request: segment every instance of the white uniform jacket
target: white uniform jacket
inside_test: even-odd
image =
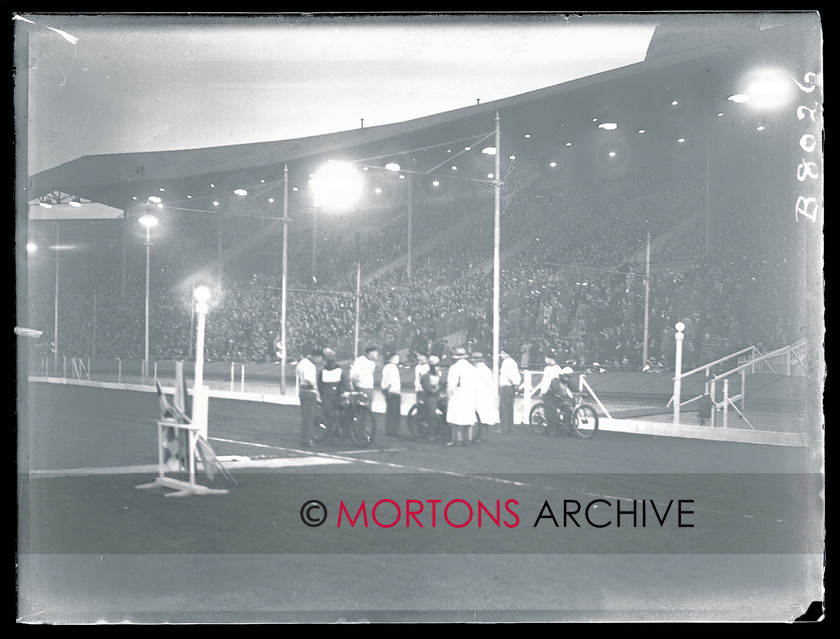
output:
[[[456,361],[449,369],[447,373],[447,382],[448,404],[446,419],[448,423],[461,426],[473,425],[476,420],[476,403],[477,371],[468,361],[462,359]]]
[[[476,402],[476,407],[479,418],[482,424],[487,425],[497,425],[500,421],[498,406],[498,401],[495,382],[492,371],[487,365],[482,362],[477,364],[475,368],[477,375]]]

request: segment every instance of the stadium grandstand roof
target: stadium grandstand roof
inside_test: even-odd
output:
[[[516,151],[524,136],[560,145],[559,131],[576,137],[575,142],[593,145],[593,114],[608,113],[622,117],[625,132],[638,127],[654,128],[659,122],[671,126],[669,107],[681,101],[677,112],[696,129],[705,128],[705,114],[719,105],[732,106],[725,99],[735,91],[738,79],[753,66],[775,61],[789,63],[802,29],[771,24],[760,14],[736,18],[724,28],[703,29],[676,17],[666,19],[656,28],[645,61],[511,97],[403,122],[296,139],[194,149],[84,156],[31,176],[28,190],[30,201],[60,191],[127,211],[151,193],[173,187],[173,191],[207,190],[210,183],[243,174],[275,181],[282,179],[283,163],[289,166],[290,180],[300,183],[314,166],[327,158],[362,159],[419,150],[453,140],[478,138],[493,131],[494,114],[501,113],[503,155]]]

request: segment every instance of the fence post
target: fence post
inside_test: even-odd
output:
[[[63,361],[62,376],[62,380],[66,381],[67,373],[67,361],[66,356],[62,356]]]
[[[715,426],[716,410],[716,382],[713,377],[710,382],[710,397],[712,402],[711,413],[711,427],[714,428]]]
[[[122,367],[121,358],[117,358],[118,364],[118,384],[122,383],[121,382],[121,371]]]
[[[245,367],[244,362],[241,366],[240,391],[243,392],[245,391]]]
[[[741,369],[741,409],[744,410],[745,406],[745,402],[746,390],[745,386],[746,380],[746,369]]]
[[[728,428],[728,416],[729,394],[729,380],[724,378],[723,383],[723,404],[724,408],[723,413],[723,428]]]
[[[88,381],[90,381],[90,380],[91,360],[89,356],[87,360],[87,365],[86,376]]]
[[[158,363],[156,360],[153,367],[154,377],[155,386],[157,383],[157,375]]]
[[[230,391],[234,390],[235,368],[235,364],[232,360],[231,362],[230,375]]]
[[[791,350],[789,346],[786,352],[786,375],[790,377],[791,371]]]

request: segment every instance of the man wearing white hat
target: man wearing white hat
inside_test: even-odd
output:
[[[453,350],[452,357],[455,363],[447,370],[447,381],[448,405],[446,418],[448,423],[452,426],[452,440],[446,444],[452,446],[469,443],[468,435],[470,427],[475,424],[476,418],[475,390],[476,386],[476,369],[469,363],[466,349],[460,347]]]

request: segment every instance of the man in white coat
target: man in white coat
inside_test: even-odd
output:
[[[479,443],[484,441],[489,428],[494,430],[498,429],[499,417],[496,388],[492,370],[487,366],[484,356],[481,352],[474,351],[471,355],[470,359],[476,370],[476,411],[479,419],[472,441]]]
[[[516,362],[505,349],[500,349],[501,364],[499,375],[499,397],[500,427],[498,432],[511,433],[513,424],[514,414],[514,401],[516,390],[522,381],[520,372]]]
[[[448,423],[452,426],[452,441],[448,442],[447,446],[455,446],[469,443],[469,430],[475,423],[476,414],[475,391],[477,385],[476,380],[476,370],[468,360],[468,354],[464,348],[455,348],[452,357],[455,361],[447,373],[447,383],[448,405],[446,418]]]
[[[396,437],[399,433],[401,409],[401,380],[398,367],[399,359],[398,353],[392,353],[387,356],[387,363],[383,370],[381,382],[381,387],[385,396],[386,402],[386,413],[385,432],[386,436]]]

